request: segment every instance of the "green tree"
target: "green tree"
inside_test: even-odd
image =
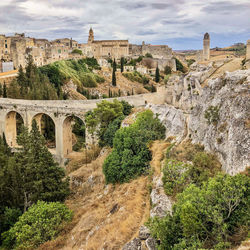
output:
[[[158,82],[160,81],[160,74],[158,66],[157,66],[155,74],[155,82],[159,83]]]
[[[123,103],[118,101],[119,100],[115,100],[112,102],[108,102],[110,101],[103,100],[102,102],[97,104],[97,108],[96,108],[92,111],[87,113],[85,117],[88,130],[93,137],[96,132],[99,138],[99,143],[102,147],[103,146],[105,145],[104,140],[104,136],[105,132],[107,129],[110,122],[111,122],[118,117],[123,115],[124,106],[125,107],[127,111],[128,109],[127,103]]]
[[[164,68],[164,74],[168,75],[171,74],[172,71],[170,66],[166,65]]]
[[[58,164],[54,161],[53,157],[46,147],[44,138],[39,131],[35,121],[33,121],[31,133],[27,128],[23,128],[22,133],[17,138],[17,142],[20,147],[19,151],[12,156],[8,157],[0,156],[3,160],[0,170],[0,196],[4,206],[20,208],[24,211],[30,206],[38,200],[51,201],[63,201],[69,193],[69,180],[65,178],[64,170],[58,166]],[[4,153],[7,150],[6,147],[1,149]]]
[[[46,241],[54,239],[58,234],[64,223],[69,222],[72,218],[72,213],[65,205],[58,202],[53,202],[47,203],[43,201],[38,201],[37,204],[32,205],[18,220],[12,228],[8,231],[2,234],[4,239],[3,246],[8,249],[34,249]]]
[[[147,58],[153,58],[152,54],[148,53],[146,53],[145,56]]]
[[[249,189],[250,180],[248,176],[240,174],[233,176],[224,174],[220,174],[215,177],[211,178],[200,187],[198,187],[193,184],[189,185],[182,193],[177,196],[177,201],[173,208],[172,215],[168,214],[164,219],[156,219],[150,220],[148,224],[154,237],[160,240],[160,249],[223,249],[230,247],[231,243],[235,244],[233,235],[237,234],[237,240],[243,240],[247,235],[249,213]]]
[[[121,60],[121,73],[123,73],[124,69],[124,57],[122,57]]]
[[[82,51],[82,50],[79,49],[75,49],[70,53],[75,54],[73,53],[81,55],[83,54]]]
[[[3,98],[7,98],[7,89],[6,84],[4,81],[3,88]]]
[[[105,177],[107,183],[118,183],[126,182],[142,174],[147,173],[149,166],[149,162],[151,159],[151,154],[148,147],[148,142],[153,140],[162,139],[165,137],[165,128],[160,122],[158,118],[154,116],[152,111],[147,110],[138,115],[135,123],[129,127],[121,128],[116,132],[113,141],[113,151],[106,159],[103,166],[103,170]]]
[[[113,66],[112,79],[112,85],[115,86],[116,86],[116,62],[114,58]]]
[[[113,147],[113,139],[117,130],[120,128],[121,124],[125,117],[125,116],[122,115],[118,117],[110,123],[109,124],[104,134],[103,138],[104,138],[103,140],[104,144],[109,146],[112,147]]]
[[[180,60],[179,60],[176,58],[175,57],[176,63],[176,68],[177,70],[182,72],[185,73],[186,71],[183,65]]]
[[[0,85],[0,98],[3,94],[3,88],[1,82]]]

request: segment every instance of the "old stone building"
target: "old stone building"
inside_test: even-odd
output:
[[[205,33],[203,41],[203,60],[205,61],[209,61],[210,59],[210,37],[208,33]]]
[[[95,40],[94,37],[94,33],[92,27],[89,31],[89,35],[87,44],[82,44],[81,48],[83,52],[84,55],[89,56],[93,56],[96,58],[106,58],[119,59],[122,57],[128,57],[129,55],[129,41],[127,40]]]
[[[133,57],[137,57],[141,55],[144,56],[147,54],[150,54],[154,57],[152,58],[161,59],[170,59],[173,57],[173,53],[171,48],[170,48],[166,45],[157,45],[145,44],[145,42],[143,42],[142,45],[138,45],[132,44],[130,46],[130,55]]]

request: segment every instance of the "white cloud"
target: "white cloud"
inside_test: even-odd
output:
[[[196,0],[128,0],[124,1],[120,0],[57,0],[53,1],[49,0],[2,0],[0,3],[0,27],[1,33],[10,33],[28,31],[30,35],[42,37],[46,37],[50,39],[68,36],[83,42],[87,39],[89,26],[94,27],[96,39],[129,39],[133,43],[141,43],[142,40],[153,43],[158,43],[171,41],[173,46],[183,39],[187,41],[183,46],[190,47],[194,46],[192,41],[202,38],[204,32],[208,32],[212,33],[214,37],[237,35],[240,39],[245,39],[247,32],[250,33],[250,5],[249,0],[239,0],[235,1],[225,0],[208,0],[204,1]]]

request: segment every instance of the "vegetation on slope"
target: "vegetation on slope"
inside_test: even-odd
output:
[[[27,65],[24,70],[20,67],[17,79],[13,80],[10,85],[7,89],[7,91],[3,91],[2,86],[0,87],[1,91],[0,95],[11,98],[20,99],[45,100],[67,99],[67,95],[63,93],[62,88],[63,85],[71,80],[77,85],[77,90],[82,94],[86,93],[86,88],[90,88],[97,87],[98,83],[104,83],[105,79],[92,71],[100,68],[95,58],[89,58],[77,60],[65,60],[59,61],[37,68],[33,61],[32,57],[30,55],[27,59]]]
[[[99,141],[99,145],[101,146],[110,145],[112,138],[108,137],[106,133],[107,133],[111,136],[114,136],[115,131],[114,130],[119,128],[116,124],[115,128],[113,125],[111,125],[113,121],[119,118],[120,118],[120,121],[124,116],[129,115],[133,107],[128,102],[124,101],[119,102],[118,100],[114,100],[114,102],[109,102],[105,100],[104,99],[101,103],[97,103],[97,107],[93,111],[89,111],[86,115],[86,126],[87,126],[90,133],[94,137],[95,134],[97,134]]]
[[[104,82],[104,78],[100,77],[98,74],[92,73],[93,69],[100,69],[100,68],[95,58],[87,58],[86,59],[72,60],[66,60],[58,61],[48,65],[39,68],[40,72],[46,75],[53,84],[57,87],[62,85],[65,81],[69,81],[71,79],[78,87],[80,91],[85,87],[96,87],[98,83]]]
[[[248,227],[249,207],[249,193],[248,189],[250,182],[249,176],[240,174],[233,176],[228,175],[221,172],[219,163],[215,156],[204,152],[203,147],[188,142],[180,146],[171,145],[167,150],[165,164],[163,170],[163,179],[164,189],[167,194],[175,197],[176,203],[173,207],[172,214],[168,214],[163,218],[154,218],[149,220],[147,224],[149,227],[153,236],[159,240],[159,249],[225,249],[239,243],[246,238]]]
[[[18,136],[17,140],[20,147],[16,153],[12,153],[8,147],[4,138],[0,138],[0,219],[1,225],[6,225],[0,229],[0,234],[15,226],[15,224],[21,214],[26,212],[32,205],[37,203],[37,200],[49,202],[64,201],[69,193],[69,180],[65,176],[64,170],[57,165],[45,144],[45,139],[40,133],[35,121],[33,121],[32,130],[29,132],[27,128],[22,128],[22,133]],[[9,242],[7,234],[5,234],[8,245],[13,244],[11,245],[17,244],[13,241]],[[31,240],[28,235],[25,240]],[[45,217],[45,219],[50,220],[50,218]],[[24,228],[28,228],[28,225],[24,226]],[[2,236],[0,243],[1,245]]]
[[[103,166],[103,170],[105,177],[107,183],[121,183],[126,182],[141,175],[146,173],[149,169],[149,162],[151,159],[151,153],[148,147],[148,143],[153,140],[162,139],[165,137],[165,128],[160,122],[158,118],[154,118],[153,111],[148,110],[138,115],[136,122],[129,127],[121,128],[116,132],[113,142],[113,150],[111,154],[106,159]]]

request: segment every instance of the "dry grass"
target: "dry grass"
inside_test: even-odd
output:
[[[66,173],[67,175],[76,170],[84,165],[89,163],[96,159],[97,158],[99,154],[101,149],[100,148],[98,145],[94,145],[89,149],[84,149],[83,151],[79,152],[72,152],[72,153],[68,155],[68,157],[70,160],[69,164],[66,167]]]
[[[154,174],[158,176],[161,174],[161,166],[162,161],[164,158],[166,149],[171,145],[169,142],[163,141],[156,141],[152,144],[151,148],[152,154],[152,160],[150,163],[150,164],[154,171]]]
[[[149,218],[150,205],[149,192],[148,188],[149,180],[147,176],[140,177],[128,183],[116,185],[106,185],[102,171],[102,166],[105,159],[110,152],[110,149],[107,149],[95,160],[85,166],[83,165],[75,171],[70,173],[71,185],[72,194],[66,202],[69,208],[74,211],[73,221],[65,227],[57,239],[46,243],[41,246],[39,250],[76,249],[92,250],[101,249],[119,249],[130,240],[138,235],[139,227]],[[153,158],[151,165],[157,174],[160,170],[160,166],[166,149],[169,143],[161,141],[153,142],[151,147]],[[81,159],[74,159],[76,162]]]

